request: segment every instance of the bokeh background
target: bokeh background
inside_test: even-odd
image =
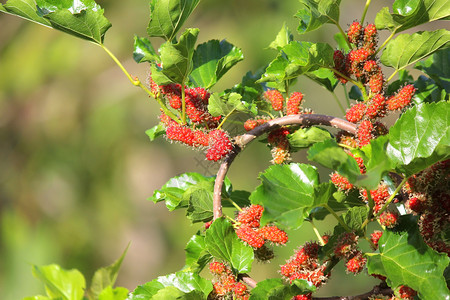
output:
[[[53,30],[4,14],[0,14],[0,290],[2,299],[18,299],[44,292],[41,282],[31,276],[31,265],[58,264],[67,269],[77,268],[86,276],[88,283],[97,268],[111,264],[131,242],[116,284],[132,289],[159,276],[179,270],[184,264],[184,246],[201,225],[190,225],[182,210],[169,213],[163,203],[155,204],[146,200],[171,177],[187,171],[214,175],[218,167],[206,162],[203,154],[177,144],[170,144],[163,137],[151,143],[144,132],[158,123],[158,105],[139,89],[135,88],[100,47]],[[200,28],[199,43],[212,39],[226,39],[243,50],[246,59],[230,71],[212,90],[219,91],[237,84],[248,70],[255,71],[274,59],[275,53],[266,49],[285,22],[298,40],[325,41],[334,44],[333,35],[336,31],[331,24],[304,36],[296,34],[298,22],[293,16],[300,6],[297,0],[229,0],[225,1],[203,0],[185,26]],[[145,36],[149,13],[148,0],[99,1],[113,26],[106,34],[105,45],[118,56],[130,73],[145,81],[148,74],[147,66],[132,61],[133,35]],[[235,188],[252,191],[258,184],[257,174],[269,166],[270,153],[264,145],[255,142],[237,158],[229,174]],[[304,224],[300,230],[289,232],[291,240],[287,246],[276,249],[277,258],[270,264],[256,264],[252,274],[256,280],[278,276],[277,270],[299,245],[314,238],[309,224]],[[319,295],[352,295],[367,291],[378,281],[365,276],[346,275],[341,265]],[[302,77],[295,88],[305,94],[306,106],[322,114],[343,115],[330,93]],[[344,27],[360,17],[364,4],[363,0],[343,1],[340,24]],[[331,231],[334,221],[328,219],[317,224],[322,232]],[[366,20],[372,21],[381,1],[374,2]],[[303,152],[295,155],[299,162],[306,162]],[[242,133],[242,127],[231,128],[233,134]],[[324,180],[328,175],[327,170],[319,168]],[[342,90],[338,87],[340,99],[344,104]],[[383,1],[384,6],[391,5],[393,1]]]

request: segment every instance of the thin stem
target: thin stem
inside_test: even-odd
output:
[[[338,147],[339,146],[343,148],[350,149],[348,150],[352,150],[356,149],[348,145],[340,143],[338,143]]]
[[[336,102],[340,108],[343,114],[345,114],[345,110],[341,103],[340,102],[337,96],[334,92],[331,92],[331,93],[333,96]]]
[[[403,186],[407,181],[409,178],[410,177],[405,177],[397,187],[396,189],[393,193],[388,199],[381,209],[380,210],[376,215],[376,217],[378,217],[386,210],[389,205],[393,200],[395,197],[399,192]]]
[[[384,47],[394,36],[395,35],[395,31],[391,33],[391,34],[383,43],[377,50],[374,55],[377,55],[379,51],[381,51]]]
[[[336,213],[331,207],[326,204],[324,204],[323,207],[327,209],[344,229],[348,232],[350,232],[352,231],[343,221]]]
[[[226,200],[230,202],[238,211],[242,211],[242,208],[234,202],[231,198],[227,197],[228,198],[223,198]]]
[[[331,68],[329,69],[334,72],[343,78],[357,86],[361,91],[363,94],[364,100],[366,100],[368,99],[368,95],[367,94],[366,89],[362,83],[354,80],[351,78],[345,75],[339,71],[335,69]]]
[[[374,201],[372,197],[369,189],[366,189],[367,198],[368,198],[369,211],[366,219],[363,223],[361,227],[362,229],[366,227],[369,221],[372,217],[373,213]]]
[[[231,114],[235,112],[236,108],[233,108],[223,119],[219,125],[218,125],[217,129],[220,129],[227,120],[231,115]]]
[[[325,242],[322,237],[315,225],[312,219],[309,221],[313,229],[313,230],[317,237],[322,247],[323,246],[325,245]]]
[[[388,82],[397,74],[398,70],[395,70],[386,81],[386,84]]]
[[[364,236],[364,239],[370,244],[373,249],[377,249],[376,245],[373,243],[371,239],[366,236]]]
[[[98,45],[113,59],[113,60],[127,77],[133,85],[139,87],[144,91],[150,96],[154,98],[162,108],[164,113],[172,119],[178,123],[181,124],[181,122],[179,118],[168,109],[162,100],[159,94],[156,94],[151,91],[137,78],[133,78],[118,59],[117,58],[105,45],[101,44]]]
[[[371,2],[371,0],[367,0],[365,6],[362,17],[361,18],[361,19],[360,23],[363,24],[366,16],[366,14],[368,10],[369,6]]]
[[[338,23],[333,20],[332,20],[333,22],[337,27],[340,32],[343,36],[350,50],[352,48],[351,44],[348,39],[347,36],[342,28],[339,24],[340,23]]]

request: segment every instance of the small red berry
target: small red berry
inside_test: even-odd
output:
[[[402,109],[410,104],[412,98],[414,94],[416,89],[413,85],[407,85],[401,89],[397,94],[391,97],[387,100],[387,109],[392,110],[397,110]]]
[[[382,72],[380,71],[371,75],[368,82],[370,89],[371,92],[375,94],[380,93],[383,89],[384,82],[384,78]]]
[[[380,94],[375,94],[372,98],[369,104],[365,113],[368,118],[372,119],[384,116],[386,112],[385,107],[386,109],[386,101],[384,96]]]
[[[234,293],[239,296],[240,296],[244,295],[247,291],[247,286],[244,284],[240,282],[237,282],[234,287]]]
[[[244,122],[244,127],[246,131],[249,131],[257,127],[258,125],[258,124],[257,120],[251,119],[248,120]]]
[[[388,228],[392,228],[396,226],[398,222],[398,215],[397,213],[385,211],[379,217],[380,224]]]
[[[406,299],[410,300],[414,299],[414,298],[417,294],[417,292],[411,288],[407,286],[403,285],[401,285],[398,291],[399,294],[401,299]]]
[[[311,300],[312,298],[312,293],[308,293],[310,294],[298,295],[294,296],[292,300]]]
[[[359,103],[354,105],[349,109],[348,109],[346,114],[346,118],[349,122],[356,123],[362,119],[365,113],[366,109],[366,105],[362,103]]]
[[[245,225],[241,225],[236,231],[237,236],[242,240],[251,246],[255,248],[259,248],[263,246],[265,242],[264,238],[260,235],[258,233],[255,229],[249,226]]]
[[[372,139],[374,138],[373,133],[372,134],[374,128],[372,122],[368,120],[363,120],[360,124],[358,128],[357,135],[359,141],[359,145],[362,146],[369,144]]]
[[[336,187],[340,190],[343,191],[347,191],[351,190],[354,186],[348,180],[348,179],[339,174],[335,172],[331,174],[331,180]]]
[[[347,36],[350,43],[357,44],[359,41],[362,31],[362,27],[360,23],[355,21],[350,25],[348,30],[347,32]]]
[[[239,213],[236,219],[236,220],[242,224],[247,225],[251,227],[259,227],[260,225],[259,221],[261,218],[264,208],[260,205],[252,205],[248,207],[246,207],[241,211]]]
[[[209,147],[206,154],[206,158],[209,160],[217,161],[223,158],[230,153],[233,148],[233,144],[231,142],[227,133],[222,130],[218,129],[210,132],[209,135]]]
[[[209,268],[210,272],[214,274],[220,275],[224,273],[226,273],[227,269],[225,265],[223,263],[217,262],[212,262],[211,264],[210,262]]]
[[[343,75],[348,76],[348,74],[346,68],[346,59],[343,53],[339,50],[335,50],[334,53],[333,57],[335,69],[336,70],[343,74]],[[343,84],[347,83],[347,79],[346,79],[335,73],[334,72],[335,77]]]
[[[286,113],[287,115],[291,115],[298,114],[300,111],[300,106],[303,98],[303,94],[299,92],[295,92],[291,94],[289,99],[287,100],[286,109]]]
[[[357,252],[357,254],[348,260],[346,264],[347,271],[352,273],[357,274],[361,272],[366,264],[367,260],[362,254],[361,252]]]
[[[382,231],[377,230],[373,232],[370,236],[370,238],[373,244],[374,244],[377,250],[378,247],[378,242],[381,237],[383,233]]]
[[[257,231],[258,233],[263,239],[268,240],[276,244],[286,244],[288,240],[288,238],[287,233],[275,226],[264,226]]]
[[[284,97],[283,96],[278,90],[267,90],[264,94],[264,98],[266,99],[271,103],[273,110],[278,111],[282,110],[283,108]]]

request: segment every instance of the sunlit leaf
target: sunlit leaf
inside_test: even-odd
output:
[[[160,136],[164,135],[165,133],[165,128],[163,124],[159,123],[159,124],[145,131],[151,142],[152,141],[153,141]]]
[[[328,23],[332,23],[339,24],[339,10],[340,0],[300,0],[300,3],[305,7],[298,11],[295,15],[299,20],[300,23],[297,29],[297,31],[301,34],[320,28],[324,24]]]
[[[208,42],[198,45],[193,55],[193,69],[189,77],[195,87],[203,87],[207,89],[211,88],[227,71],[237,63],[243,59],[243,55],[242,50],[224,40],[221,41],[217,40],[210,40]]]
[[[274,41],[273,40],[269,46],[270,49],[279,50],[281,49],[292,41],[293,41],[293,36],[291,32],[285,23],[284,23],[282,27],[276,37]]]
[[[268,299],[269,300],[288,300],[292,299],[295,295],[305,294],[316,291],[316,287],[312,284],[304,280],[295,280],[289,285],[285,283],[282,279],[276,278],[271,278],[258,282],[255,288],[251,290],[250,300]]]
[[[212,258],[211,254],[207,250],[204,235],[198,234],[193,235],[185,247],[186,259],[185,261],[187,270],[194,272],[200,272]]]
[[[378,29],[387,29],[394,33],[400,32],[418,25],[437,20],[448,19],[450,15],[450,2],[446,0],[418,0],[412,1],[400,0],[396,0],[393,5],[393,13],[390,13],[389,8],[385,7],[378,12],[375,19],[375,24]]]
[[[209,99],[208,110],[213,116],[219,116],[221,115],[226,116],[233,112],[248,112],[256,115],[257,110],[255,104],[242,101],[242,96],[236,93],[232,93],[223,95],[217,93],[213,93]]]
[[[129,293],[128,289],[127,289],[123,287],[111,288],[113,287],[109,286],[104,289],[100,293],[97,298],[93,298],[93,299],[104,300],[123,300],[127,299]]]
[[[450,261],[445,253],[438,253],[425,244],[421,235],[420,235],[417,223],[417,218],[410,215],[400,216],[399,223],[393,230],[386,230],[381,237],[379,241],[379,253],[373,253],[368,255],[368,260],[367,265],[369,274],[378,274],[387,277],[387,284],[393,288],[403,285],[406,285],[417,291],[420,299],[449,299],[450,292],[447,287],[443,274]]]
[[[443,29],[433,31],[428,31],[418,32],[411,35],[409,34],[402,34],[398,36],[393,40],[388,43],[380,59],[385,66],[389,66],[399,70],[411,64],[415,63],[441,49],[450,47],[450,31]]]
[[[216,258],[229,262],[233,269],[240,273],[245,273],[250,271],[254,257],[253,249],[238,238],[233,227],[229,221],[222,218],[219,218],[214,221],[206,231],[205,241],[208,251]]]
[[[154,49],[150,41],[146,38],[141,38],[137,36],[135,36],[134,41],[134,45],[133,58],[137,63],[148,62],[160,62],[160,60],[159,56]]]
[[[331,134],[327,130],[316,127],[309,127],[307,128],[300,128],[291,134],[290,133],[287,137],[292,151],[297,151],[301,149],[309,147],[315,143],[323,141],[331,138]]]
[[[179,30],[180,30],[184,23],[198,4],[200,0],[150,0],[150,21],[147,30],[148,35],[151,37],[161,37],[169,41],[173,40]]]

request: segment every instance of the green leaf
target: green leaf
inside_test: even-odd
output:
[[[43,266],[32,266],[32,271],[33,275],[44,283],[47,294],[52,299],[56,298],[60,299],[71,300],[83,299],[85,284],[85,280],[82,274],[77,269],[65,270],[55,264],[51,265]]]
[[[192,59],[194,51],[194,47],[196,42],[199,31],[197,28],[189,28],[181,35],[178,43],[174,44],[167,42],[161,45],[160,50],[162,65],[163,66],[162,73],[174,83],[180,83],[185,82],[192,69]]]
[[[388,7],[385,7],[376,14],[375,23],[377,29],[387,29],[394,33],[400,32],[418,25],[437,20],[446,19],[450,16],[450,3],[446,0],[420,0],[418,1],[396,0],[393,5],[394,13],[391,14]]]
[[[360,171],[356,160],[349,155],[341,148],[337,145],[336,141],[332,139],[330,139],[314,144],[308,151],[308,158],[309,160],[317,162],[326,167],[339,172],[343,176],[352,182],[355,182],[360,175]]]
[[[99,44],[103,44],[104,36],[107,30],[111,27],[111,23],[103,16],[103,10],[94,0],[64,1],[38,0],[37,1],[23,0],[10,0],[2,6],[2,11],[25,18],[26,19],[64,32],[77,37]]]
[[[111,286],[109,286],[103,290],[98,296],[98,298],[93,298],[91,299],[106,300],[123,300],[127,299],[129,291],[126,288],[122,287],[118,287],[113,289]]]
[[[274,41],[272,41],[268,48],[276,50],[281,50],[282,48],[288,44],[293,41],[293,36],[291,32],[287,26],[286,27],[286,23],[283,23],[283,25],[281,29],[277,35]]]
[[[242,101],[249,103],[254,103],[258,104],[259,95],[263,92],[263,88],[261,84],[257,83],[257,81],[261,76],[262,72],[258,72],[255,74],[250,73],[252,72],[247,72],[243,77],[240,83],[236,85],[231,89],[225,90],[226,93],[232,93],[232,92],[240,94],[242,97]],[[264,102],[268,104],[265,100]],[[258,113],[256,111],[255,115]]]
[[[332,195],[332,197],[328,200],[327,204],[334,212],[346,211],[353,207],[358,206],[366,206],[366,204],[361,201],[359,191],[353,190],[347,194],[343,192],[339,191],[335,191]],[[315,207],[311,212],[310,217],[319,220],[323,220],[326,216],[330,214],[330,213],[326,208],[322,207]]]
[[[450,44],[450,32],[444,29],[433,31],[427,31],[417,32],[411,35],[409,34],[403,34],[399,35],[388,43],[380,58],[381,62],[386,66],[392,67],[398,70],[402,69],[411,64],[415,63],[441,49],[449,48]]]
[[[161,201],[165,201],[167,208],[171,211],[178,208],[185,207],[188,205],[188,201],[184,201],[183,195],[189,187],[203,181],[211,180],[206,177],[198,173],[185,173],[178,176],[171,178],[161,189],[154,191],[153,196],[148,199],[156,203]]]
[[[229,94],[221,95],[217,93],[213,93],[210,97],[208,105],[208,110],[212,116],[226,116],[234,112],[249,112],[255,114],[257,113],[256,105],[255,104],[242,101],[242,95],[233,92]]]
[[[211,88],[227,71],[244,58],[241,49],[236,47],[225,40],[220,41],[218,40],[210,40],[208,42],[198,45],[193,55],[193,69],[189,77],[194,86],[199,87],[203,87],[207,89]]]
[[[431,57],[430,56],[427,60],[418,62],[413,68],[423,71],[428,76],[435,81],[438,86],[444,89],[448,93],[450,93],[450,48],[435,52]]]
[[[183,199],[188,201],[189,203],[187,211],[187,218],[191,220],[193,223],[200,222],[206,222],[211,220],[213,216],[213,198],[214,182],[210,180],[211,181],[204,181],[200,182],[195,185],[189,187],[183,195]]]
[[[134,45],[133,58],[137,63],[148,62],[154,62],[159,63],[160,61],[159,55],[157,53],[154,49],[150,41],[146,38],[141,38],[135,35],[134,40]]]
[[[343,34],[339,32],[334,35],[334,38],[337,43],[340,50],[344,52],[348,52],[351,50],[348,43],[347,42],[347,37]]]
[[[320,68],[320,69],[305,74],[307,77],[326,88],[328,91],[333,92],[337,85],[338,85],[339,81],[334,75],[334,74],[331,70],[324,68]]]
[[[424,103],[413,107],[404,113],[390,129],[389,136],[389,143],[387,146],[387,154],[392,162],[395,164],[397,170],[404,173],[408,176],[416,173],[424,169],[438,161],[446,159],[450,156],[450,102],[439,102],[437,103]]]
[[[417,89],[413,97],[413,101],[415,104],[437,102],[443,100],[450,101],[450,94],[447,93],[445,89],[444,89],[439,85],[437,85],[435,81],[425,76],[421,75],[414,83],[414,87]]]
[[[205,241],[208,251],[215,257],[223,260],[229,262],[234,270],[239,273],[245,273],[250,271],[254,256],[253,249],[238,238],[230,222],[222,218],[219,218],[214,221],[206,231]]]
[[[150,21],[147,30],[148,35],[151,37],[161,37],[169,41],[175,38],[176,34],[181,28],[184,23],[198,4],[200,0],[150,0]]]
[[[319,177],[316,168],[310,165],[293,163],[288,165],[275,165],[271,166],[258,176],[261,181],[261,185],[256,188],[251,195],[250,199],[253,204],[261,204],[265,209],[262,216],[261,221],[264,224],[268,222],[277,222],[282,224],[287,227],[298,228],[302,225],[304,217],[306,216],[310,209],[316,205],[315,192],[315,188],[319,183]]]
[[[131,300],[143,300],[152,299],[152,298],[159,290],[164,289],[164,285],[156,280],[153,280],[137,287],[131,294],[128,299]]]
[[[366,206],[357,206],[349,209],[346,213],[342,215],[342,219],[345,224],[351,229],[356,231],[360,230],[363,222],[367,219],[368,215],[369,208]]]
[[[186,293],[172,286],[168,286],[158,291],[151,299],[154,300],[179,299],[177,300],[195,300],[204,299],[206,300],[206,297],[199,291],[193,291]]]
[[[250,199],[249,201],[250,192],[242,190],[235,190],[237,191],[232,191],[229,197],[229,198],[239,206],[241,207],[250,206],[251,204]],[[234,205],[232,205],[230,201],[227,201],[226,197],[222,203],[223,207],[234,207]]]
[[[352,99],[359,101],[363,101],[363,99],[364,99],[361,91],[356,85],[352,85],[350,90],[348,94],[349,98]]]
[[[400,217],[398,226],[393,230],[386,230],[383,234],[379,241],[379,253],[368,254],[368,260],[367,265],[369,274],[377,274],[386,276],[388,285],[394,288],[400,285],[406,285],[417,291],[420,299],[449,299],[450,292],[447,287],[443,274],[444,270],[449,264],[449,259],[445,253],[438,253],[426,245],[421,236],[417,224],[417,218],[410,215],[405,215]]]
[[[23,300],[51,300],[53,299],[46,296],[38,295],[36,296],[32,296],[23,298]],[[0,7],[0,12],[1,10],[1,5]]]
[[[180,271],[175,273],[164,276],[158,277],[157,281],[166,287],[172,286],[176,288],[185,293],[188,293],[194,291],[200,291],[206,297],[212,291],[213,287],[211,282],[201,277],[195,273],[183,271]]]
[[[251,290],[250,300],[260,300],[258,299],[276,300],[280,299],[288,300],[292,299],[295,295],[306,294],[312,292],[316,290],[315,286],[305,280],[296,280],[290,285],[285,284],[282,279],[276,278],[271,278],[258,282],[255,288]]]
[[[191,271],[197,273],[201,271],[212,258],[211,254],[207,250],[205,241],[205,237],[199,233],[193,235],[187,244],[185,248],[186,256],[185,264],[186,264],[185,270]]]
[[[322,129],[318,127],[310,127],[306,128],[301,128],[297,129],[294,133],[290,134],[287,137],[292,151],[297,151],[301,149],[309,147],[315,143],[323,141],[331,138],[331,134],[326,130]]]
[[[404,86],[408,84],[413,83],[414,81],[413,77],[409,74],[409,71],[405,69],[401,69],[398,73],[399,78],[395,81],[388,85],[386,94],[388,95],[392,95],[395,93]]]
[[[165,133],[165,126],[161,123],[159,123],[159,124],[145,131],[145,132],[148,136],[151,142],[152,141],[153,141],[160,136],[164,135]]]
[[[269,65],[259,81],[260,82],[277,82],[279,83],[287,80],[294,79],[300,75],[318,70],[319,69],[325,67],[333,66],[333,56],[334,50],[329,44],[323,43],[300,42],[294,41],[283,47],[281,52]]]
[[[100,268],[94,273],[88,293],[95,300],[101,293],[102,295],[105,288],[111,288],[111,291],[107,293],[114,293],[112,288],[117,278],[120,267],[129,247],[129,244],[122,254],[119,259],[118,259],[112,264],[106,267]],[[120,291],[118,295],[121,295]]]
[[[37,5],[35,0],[9,0],[4,4],[0,4],[0,11],[21,17],[27,20],[49,27],[51,27],[51,23],[46,19],[39,15],[36,7]]]
[[[319,28],[324,24],[329,23],[333,23],[338,24],[339,20],[339,10],[340,0],[300,0],[300,2],[304,7],[296,13],[295,17],[298,18],[300,23],[297,29],[300,34],[312,31]]]

